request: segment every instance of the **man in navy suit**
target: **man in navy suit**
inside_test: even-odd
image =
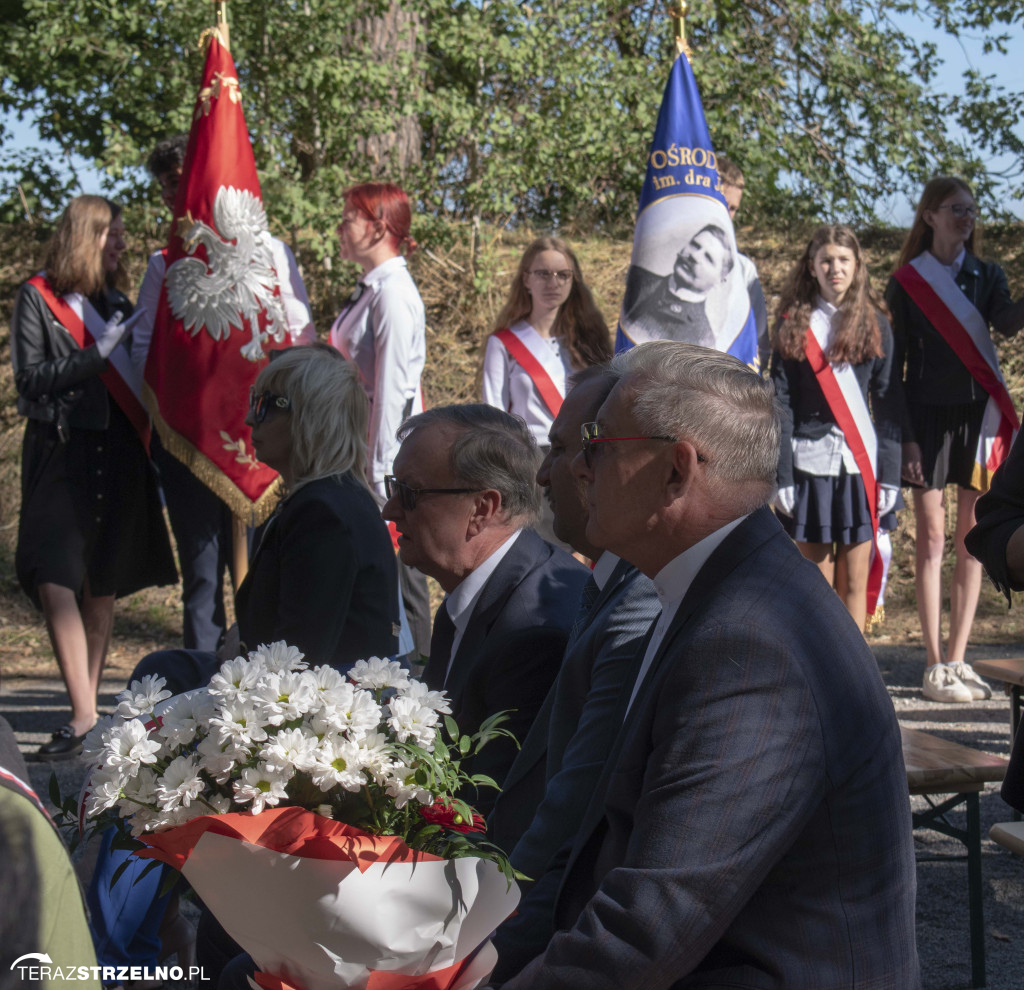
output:
[[[408,419],[399,432],[402,444],[386,483],[389,496],[382,515],[396,524],[402,561],[435,578],[447,594],[435,618],[425,681],[431,689],[445,689],[451,700],[452,713],[464,734],[474,734],[486,718],[503,711],[511,712],[505,727],[519,739],[524,739],[559,669],[589,570],[563,551],[545,542],[529,527],[539,508],[534,481],[540,453],[523,421],[485,404],[438,407]],[[490,742],[464,769],[473,774],[484,774],[501,784],[518,751],[512,740],[501,738]],[[494,792],[486,788],[468,798],[486,817],[494,801]]]
[[[621,729],[567,859],[555,911],[556,933],[543,953],[503,986],[508,990],[717,987],[914,989],[919,983],[914,927],[915,871],[909,807],[898,725],[873,657],[851,619],[812,565],[803,559],[765,505],[774,492],[780,425],[771,386],[730,356],[676,342],[656,342],[625,352],[612,363],[622,376],[591,426],[574,469],[588,487],[588,539],[628,559],[653,580],[663,609],[647,644]]]
[[[500,957],[492,981],[514,974],[543,949],[552,933],[551,914],[560,874],[546,872],[550,860],[575,835],[617,731],[640,661],[640,647],[660,608],[652,582],[631,565],[593,545],[586,537],[587,511],[582,487],[571,471],[571,463],[579,449],[581,424],[594,419],[618,378],[607,366],[592,366],[572,378],[570,390],[549,432],[550,446],[536,477],[551,505],[555,535],[596,564],[586,586],[561,669],[505,780],[488,825],[489,837],[509,854],[514,867],[535,880],[514,917],[500,927],[494,941]]]

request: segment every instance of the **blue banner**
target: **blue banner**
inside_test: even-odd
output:
[[[728,352],[756,369],[758,365],[757,330],[728,208],[722,193],[715,157],[694,76],[685,55],[677,57],[663,97],[640,200],[631,261],[616,339],[617,352],[648,341],[661,339],[682,340]]]

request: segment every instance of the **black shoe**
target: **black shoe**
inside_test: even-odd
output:
[[[83,743],[87,733],[77,737],[71,725],[64,725],[53,733],[50,741],[41,745],[36,754],[36,759],[44,761],[65,759],[79,756],[83,749]]]

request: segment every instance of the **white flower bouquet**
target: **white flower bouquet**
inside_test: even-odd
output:
[[[503,731],[500,716],[486,722],[474,736],[460,736],[443,693],[428,690],[397,663],[373,658],[357,662],[347,678],[326,665],[309,669],[300,652],[280,641],[225,663],[207,687],[171,698],[158,677],[136,682],[118,698],[118,711],[91,731],[84,748],[95,761],[81,803],[65,802],[65,816],[77,813],[80,827],[117,824],[126,841],[139,845],[141,854],[178,868],[228,932],[255,960],[264,987],[466,990],[483,982],[496,959],[487,937],[515,908],[519,896],[507,858],[483,837],[483,820],[455,794],[467,785],[495,786],[489,778],[464,774],[460,762]]]

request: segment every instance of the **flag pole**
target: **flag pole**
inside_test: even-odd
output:
[[[226,12],[226,6],[227,0],[214,0],[216,20],[216,28],[225,47],[230,48],[229,30]]]
[[[231,568],[232,584],[236,592],[247,574],[249,562],[247,526],[244,521],[236,515],[232,515],[232,549]],[[225,47],[230,48],[229,28],[226,14],[227,0],[214,0],[216,29]]]
[[[670,0],[668,7],[668,13],[673,21],[674,37],[677,52],[677,56],[685,53],[687,60],[691,60],[691,51],[687,42],[685,32],[685,18],[687,10],[687,0]]]

